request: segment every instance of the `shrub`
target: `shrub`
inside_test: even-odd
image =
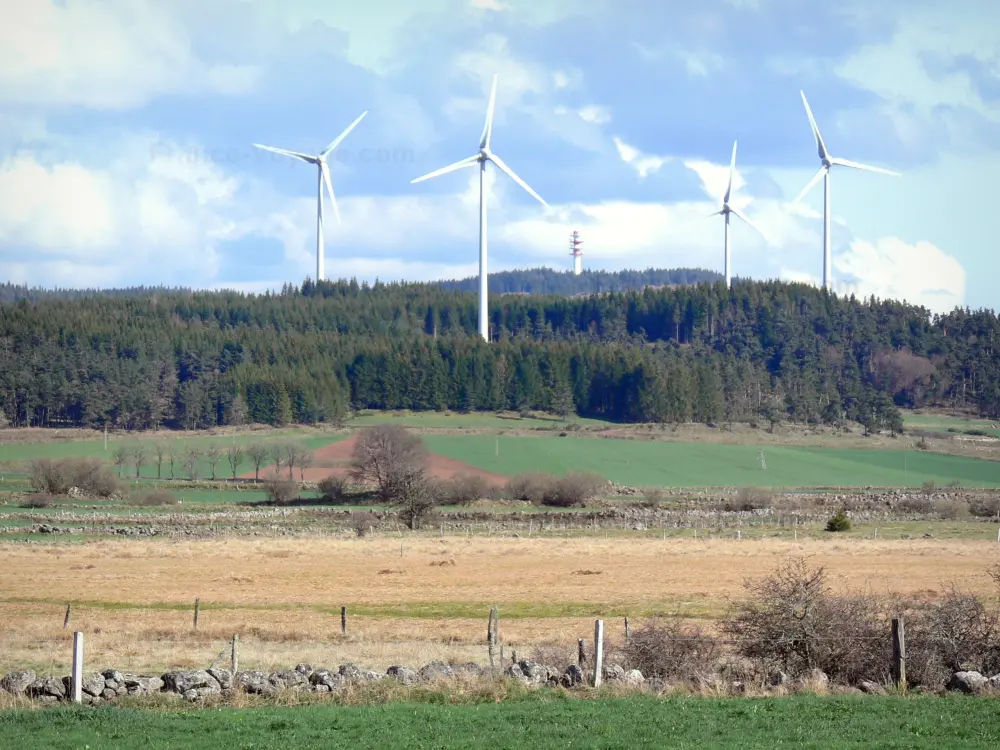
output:
[[[297,483],[292,480],[281,478],[276,476],[265,483],[265,490],[270,501],[276,505],[282,505],[290,503],[297,498],[299,491],[299,487]]]
[[[50,507],[55,504],[55,499],[50,493],[40,492],[29,495],[21,501],[20,505],[22,508],[37,509]]]
[[[355,511],[350,514],[350,526],[355,532],[357,537],[361,538],[366,536],[370,529],[378,525],[378,518],[373,514],[366,511]]]
[[[28,467],[29,480],[36,491],[53,495],[66,495],[74,486],[87,496],[98,497],[109,497],[119,491],[119,481],[98,459],[45,459],[32,460]]]
[[[718,641],[698,627],[686,624],[677,616],[657,616],[646,622],[641,628],[634,630],[620,651],[627,669],[638,669],[646,677],[691,679],[712,672],[718,649]]]
[[[743,487],[738,490],[735,498],[727,499],[724,504],[724,510],[729,511],[750,511],[772,507],[774,498],[769,491],[757,488],[749,487]]]
[[[647,487],[642,490],[643,497],[648,503],[653,504],[659,503],[663,501],[665,497],[665,494],[663,490],[657,487]]]
[[[997,612],[989,610],[977,596],[953,590],[937,601],[912,600],[899,607],[899,611],[905,611],[907,643],[907,677],[909,683],[936,686],[943,684],[953,672],[972,669],[990,675],[1000,670],[1000,625]]]
[[[969,511],[973,516],[986,518],[1000,516],[1000,496],[991,495],[993,496],[982,496],[973,498],[969,503]]]
[[[484,477],[464,474],[455,476],[450,480],[440,482],[440,503],[448,505],[466,505],[481,499],[490,499],[493,495],[493,487]]]
[[[934,502],[934,510],[937,516],[944,520],[957,520],[966,518],[970,515],[969,507],[969,503],[961,499],[942,499]]]
[[[862,679],[877,680],[888,674],[891,654],[883,603],[873,597],[840,597],[832,595],[827,586],[823,567],[811,569],[803,558],[793,558],[779,566],[773,573],[757,581],[746,581],[745,586],[752,596],[738,605],[720,623],[720,630],[734,639],[737,654],[755,661],[765,670],[781,669],[790,674],[801,674],[815,668],[821,669],[832,679],[851,685]]]
[[[927,497],[914,495],[903,498],[897,507],[905,512],[913,513],[926,514],[933,512],[934,508],[934,503]]]
[[[845,509],[841,507],[828,521],[825,528],[829,532],[839,532],[848,531],[852,528],[852,524],[846,513]]]
[[[545,498],[551,494],[555,478],[550,475],[537,472],[531,472],[512,477],[507,486],[507,493],[510,499],[538,505],[543,504]]]
[[[567,507],[582,506],[599,495],[600,491],[608,485],[607,480],[594,472],[570,472],[564,477],[560,478],[554,483],[551,494],[542,501],[546,505],[556,507]]]
[[[922,483],[921,490],[926,494],[930,494],[935,491],[937,486],[935,480],[929,480]]]
[[[322,494],[322,499],[328,502],[340,502],[344,497],[346,493],[346,481],[343,477],[335,475],[330,475],[320,480],[317,487]]]
[[[152,490],[150,491],[136,494],[129,497],[129,504],[142,507],[162,507],[180,505],[182,501],[173,494],[164,490]]]

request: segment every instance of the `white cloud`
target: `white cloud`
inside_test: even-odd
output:
[[[510,5],[499,0],[470,0],[470,6],[475,9],[497,11],[503,11],[510,10]]]
[[[958,261],[929,242],[908,243],[895,237],[885,237],[873,242],[854,240],[847,251],[835,255],[832,259],[836,274],[848,277],[835,282],[835,289],[842,294],[853,293],[860,297],[875,296],[879,298],[901,299],[939,313],[946,313],[965,303],[966,271]]]
[[[698,175],[701,181],[703,190],[708,197],[720,202],[724,196],[728,185],[730,169],[728,165],[722,165],[700,160],[686,160],[683,165]],[[741,196],[736,192],[747,184],[745,180],[737,168],[733,174],[733,180],[730,204],[734,207],[741,208],[749,204],[752,199],[748,196]]]
[[[698,53],[687,51],[681,51],[678,54],[685,67],[689,75],[700,77],[706,77],[711,73],[717,72],[722,70],[724,66],[724,61],[722,57],[714,53],[702,52]]]
[[[160,6],[141,0],[77,0],[61,5],[41,0],[28,0],[8,4],[5,22],[0,25],[0,101],[10,104],[71,105],[113,109],[138,106],[156,96],[171,93],[209,91],[241,94],[253,85],[257,70],[251,66],[216,66],[199,59],[192,48],[191,38],[182,24]]]
[[[580,109],[577,113],[584,121],[596,124],[603,124],[609,122],[611,118],[607,108],[597,105],[589,105]]]
[[[120,140],[119,146],[126,156],[98,169],[72,161],[45,162],[26,152],[0,162],[0,242],[23,256],[0,263],[0,275],[31,284],[48,284],[72,266],[79,267],[81,283],[90,274],[100,274],[101,286],[135,278],[210,279],[216,274],[219,263],[216,244],[233,233],[233,200],[240,183],[210,162],[157,156],[155,146],[169,145],[141,135]]]
[[[638,149],[624,142],[616,136],[613,140],[622,161],[631,166],[635,169],[640,178],[644,178],[649,174],[656,172],[666,164],[671,161],[671,157],[648,154],[645,154]]]

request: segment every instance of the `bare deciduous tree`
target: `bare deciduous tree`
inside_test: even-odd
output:
[[[129,454],[128,446],[120,445],[115,451],[113,455],[113,461],[118,470],[118,476],[121,478],[123,466],[128,462]]]
[[[234,443],[227,448],[226,454],[232,473],[234,481],[237,477],[238,467],[242,464],[245,454],[244,447],[238,443]]]
[[[154,457],[157,467],[157,478],[158,480],[162,478],[162,466],[166,457],[167,450],[163,443],[158,442],[153,445]]]
[[[211,478],[214,481],[217,477],[216,471],[217,466],[223,455],[224,451],[219,445],[211,444],[205,449],[205,457],[210,464]]]
[[[401,516],[412,529],[418,528],[422,520],[435,504],[434,494],[427,480],[427,452],[420,437],[410,433],[398,425],[381,425],[364,429],[360,434],[354,450],[351,474],[353,479],[359,483],[374,485],[380,498],[401,507]]]
[[[201,457],[201,451],[196,448],[191,448],[184,454],[184,465],[189,479],[193,481],[197,479],[197,469],[198,463]]]
[[[262,465],[266,462],[270,455],[267,445],[256,443],[249,446],[247,452],[255,468],[255,483],[259,482],[259,475]]]

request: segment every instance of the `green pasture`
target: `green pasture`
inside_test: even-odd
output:
[[[283,747],[310,748],[517,748],[762,748],[789,747],[804,748],[994,748],[1000,746],[1000,702],[986,698],[946,697],[831,697],[799,696],[787,698],[731,699],[638,697],[579,700],[548,691],[495,703],[491,695],[469,696],[454,706],[448,694],[428,689],[413,689],[418,701],[346,707],[327,702],[313,706],[153,710],[107,707],[92,709],[67,707],[0,711],[0,733],[6,746],[27,750],[47,748],[174,748],[207,749]]]
[[[919,414],[904,412],[904,428],[957,433],[969,430],[981,431],[989,436],[1000,437],[1000,429],[997,428],[996,423],[988,420],[945,415],[927,414]]]
[[[705,443],[563,437],[459,436],[427,435],[424,439],[430,450],[505,476],[535,471],[562,474],[568,471],[590,470],[614,482],[635,486],[686,487],[761,487],[920,486],[929,481],[942,485],[957,482],[966,487],[1000,487],[1000,462],[920,451],[841,449],[810,447],[771,446],[764,448],[766,470],[761,469],[760,446]]]

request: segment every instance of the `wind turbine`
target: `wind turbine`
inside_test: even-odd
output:
[[[731,287],[731,253],[729,233],[730,219],[730,214],[735,214],[749,226],[766,238],[758,227],[744,214],[728,204],[732,194],[737,150],[737,141],[734,141],[731,160],[728,185],[720,209],[708,216],[724,215],[725,219],[725,257],[724,272],[727,289]]]
[[[484,183],[487,162],[492,162],[545,207],[549,206],[529,185],[513,172],[501,158],[490,149],[498,76],[494,73],[484,128],[479,142],[479,153],[412,180],[411,184],[419,182],[466,167],[479,166],[480,204],[479,257],[479,311],[478,320],[480,336],[485,340],[489,340],[487,256],[487,216]]]
[[[835,165],[896,176],[901,176],[899,172],[871,166],[848,160],[831,156],[827,150],[804,92],[800,91],[801,96],[816,143],[818,154],[821,161],[821,167],[792,203],[797,204],[818,182],[822,178],[824,183],[823,276],[823,288],[829,291],[831,286],[830,209],[830,169]]]
[[[323,187],[325,183],[333,208],[335,216],[339,225],[341,220],[326,159],[350,132],[354,129],[367,114],[367,109],[321,152],[316,155],[311,155],[279,148],[254,143],[253,146],[269,151],[298,159],[307,163],[316,165],[318,170],[317,193],[317,233],[316,256],[316,281],[325,281],[324,236],[323,209]]]

